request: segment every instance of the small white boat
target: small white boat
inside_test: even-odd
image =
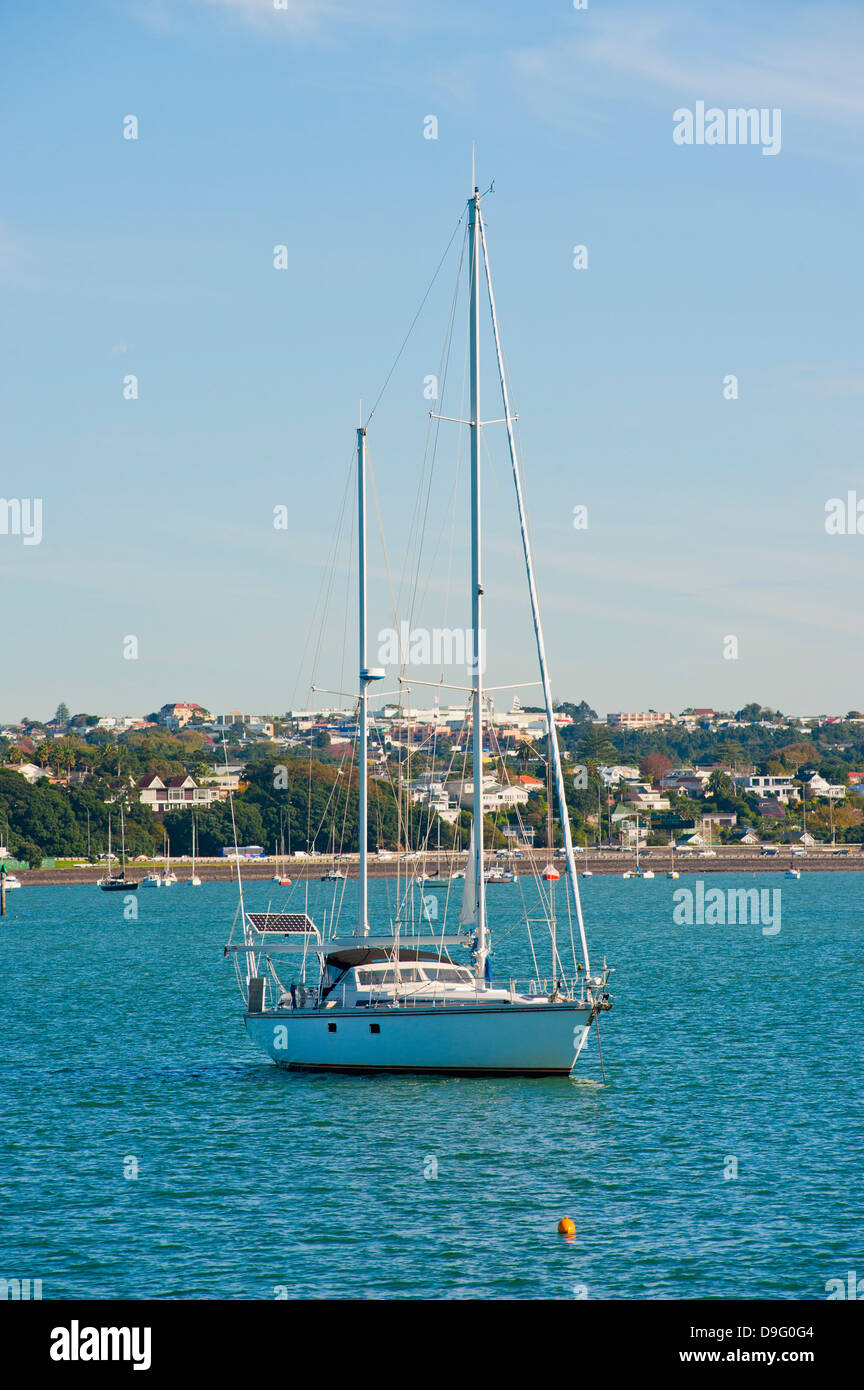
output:
[[[795,867],[791,867],[785,871],[785,876],[800,879],[801,875],[801,870]]]
[[[547,864],[543,871],[543,878],[548,881],[556,881],[560,879],[560,874],[553,864]]]
[[[7,873],[5,877],[5,885],[7,890],[20,889],[22,885],[19,879],[13,874],[9,874]]]
[[[648,869],[640,872],[638,876],[644,879],[652,879],[656,876],[653,870]]]
[[[141,886],[153,886],[158,888],[162,886],[162,881],[161,876],[156,872],[145,877]]]
[[[515,871],[496,866],[489,869],[484,872],[484,881],[487,885],[506,884],[510,884],[515,882]]]
[[[331,881],[344,880],[346,876],[345,873],[338,869],[335,868],[320,876],[320,881]]]
[[[464,880],[466,876],[465,871],[457,870],[451,874],[450,881],[453,882]]]
[[[588,869],[584,869],[581,874],[582,877],[589,877],[593,876],[593,871]]]
[[[678,871],[672,870],[667,873],[666,877],[669,879],[678,879],[679,875]]]
[[[189,886],[202,886],[202,881],[196,870],[197,830],[194,812],[192,818],[192,871],[191,876],[188,881]]]

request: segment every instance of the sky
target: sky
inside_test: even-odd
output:
[[[3,598],[0,720],[50,717],[61,699],[74,711],[142,714],[173,700],[193,700],[213,711],[277,712],[310,703],[310,682],[345,691],[356,685],[350,504],[334,551],[359,415],[377,397],[454,231],[453,243],[368,428],[377,509],[370,505],[370,627],[374,648],[403,575],[432,409],[463,418],[465,317],[459,299],[448,394],[430,403],[423,383],[440,368],[471,186],[472,142],[486,223],[497,304],[514,400],[554,696],[600,710],[734,709],[751,700],[799,714],[863,708],[861,588],[864,535],[826,532],[826,504],[864,495],[861,235],[864,11],[857,5],[745,0],[726,3],[449,3],[238,0],[102,0],[49,8],[8,0],[0,16],[0,497],[42,510],[38,544],[0,507],[0,582]],[[536,669],[503,429],[483,429],[487,681],[536,703]],[[440,424],[415,623],[468,622],[465,432],[460,425]],[[676,111],[780,110],[781,145],[676,143]],[[481,418],[501,416],[484,321]],[[574,507],[587,507],[587,527],[574,528]]]

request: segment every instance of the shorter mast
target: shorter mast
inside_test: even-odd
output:
[[[359,850],[359,892],[358,917],[355,936],[369,936],[368,911],[368,687],[370,682],[383,678],[383,669],[367,667],[367,573],[366,550],[366,429],[360,425],[357,430],[358,568],[358,638],[359,660],[358,747],[359,773],[358,822]],[[334,869],[335,865],[335,828],[334,824]]]

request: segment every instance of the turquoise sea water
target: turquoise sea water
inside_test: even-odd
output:
[[[602,1085],[594,1040],[570,1080],[370,1078],[285,1074],[247,1042],[232,968],[221,953],[236,902],[230,885],[139,890],[137,923],[123,920],[123,898],[86,887],[27,888],[11,894],[1,931],[3,1046],[0,1067],[1,1277],[42,1278],[44,1298],[274,1298],[281,1285],[297,1297],[570,1298],[584,1285],[589,1298],[718,1298],[825,1299],[825,1282],[864,1268],[861,1209],[864,878],[856,874],[813,874],[795,882],[772,874],[740,880],[709,874],[705,887],[757,886],[782,889],[782,930],[766,937],[759,926],[678,926],[672,920],[672,894],[695,880],[639,882],[597,877],[583,884],[592,950],[614,962],[614,1010],[602,1022],[607,1084]],[[495,975],[530,974],[523,938],[516,932],[498,945]],[[518,907],[519,889],[496,886],[489,894],[492,917],[506,924]],[[276,885],[250,884],[248,906],[266,908]],[[577,1223],[574,1241],[555,1234],[564,1214]],[[373,906],[388,889],[373,883]]]

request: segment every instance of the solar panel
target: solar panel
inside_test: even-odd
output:
[[[253,912],[246,914],[248,923],[259,932],[299,933],[316,934],[317,930],[311,918],[306,913],[283,913]]]

